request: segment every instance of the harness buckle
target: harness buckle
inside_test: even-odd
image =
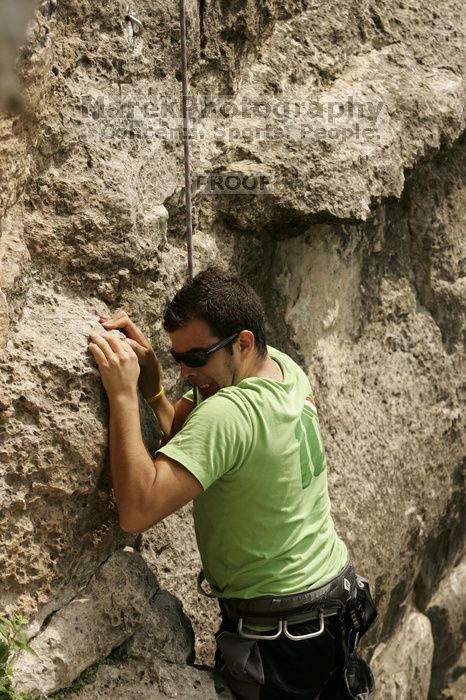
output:
[[[315,632],[310,633],[301,635],[293,635],[288,629],[288,621],[284,619],[283,629],[284,633],[290,640],[295,641],[301,641],[317,637],[323,633],[325,624],[324,621],[324,613],[321,609],[319,613],[320,628]]]
[[[237,631],[238,635],[242,637],[247,639],[258,640],[265,640],[272,641],[278,638],[282,633],[284,628],[284,622],[281,618],[277,624],[277,631],[274,635],[257,634],[253,634],[247,633],[243,631],[243,618],[239,618],[238,623]]]
[[[288,620],[284,619],[280,619],[277,623],[277,631],[273,634],[255,634],[243,631],[243,617],[239,618],[238,622],[237,631],[238,635],[246,639],[257,640],[263,640],[272,641],[277,639],[283,632],[291,641],[301,641],[306,640],[320,636],[324,631],[325,627],[324,614],[324,610],[319,610],[319,621],[320,625],[318,631],[300,635],[293,635],[288,628]]]

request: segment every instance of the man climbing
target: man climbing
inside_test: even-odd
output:
[[[222,623],[217,639],[217,665],[238,698],[270,700],[353,697],[364,689],[370,698],[370,679],[360,677],[368,668],[356,663],[355,640],[368,626],[364,584],[357,580],[345,546],[335,531],[328,496],[326,464],[314,399],[307,376],[288,356],[266,345],[264,312],[257,294],[236,276],[213,268],[202,272],[178,292],[167,307],[163,323],[172,343],[171,355],[180,366],[181,376],[195,388],[172,405],[164,393],[160,365],[152,346],[124,312],[100,319],[106,330],[122,329],[128,337],[123,341],[109,335],[92,335],[89,348],[97,363],[110,403],[110,463],[121,526],[128,532],[141,532],[194,499],[194,523],[206,581],[221,603]],[[154,411],[165,437],[154,461],[144,445],[140,426],[137,385]]]

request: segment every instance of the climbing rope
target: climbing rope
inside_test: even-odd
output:
[[[190,140],[189,99],[188,61],[187,54],[187,19],[186,0],[180,0],[181,53],[182,57],[181,73],[182,77],[182,102],[183,124],[184,162],[185,196],[186,217],[188,272],[188,278],[190,282],[193,277],[193,222],[191,188]],[[130,42],[133,41],[134,36],[140,36],[144,30],[143,24],[128,5],[126,9],[125,21],[127,26],[127,31]]]
[[[189,91],[187,45],[186,0],[180,0],[181,49],[182,57],[182,89],[183,123],[184,159],[185,193],[187,246],[188,270],[188,280],[192,282],[193,276],[193,226],[191,188],[190,142],[189,105]],[[198,389],[195,385],[193,388],[195,406],[199,401],[199,393]]]
[[[131,40],[134,36],[138,36],[143,33],[144,28],[142,23],[139,19],[134,13],[128,12],[125,18],[126,19],[128,35]]]
[[[189,282],[193,277],[193,244],[192,240],[193,232],[193,224],[191,190],[190,138],[189,107],[189,88],[188,71],[187,48],[186,0],[180,0],[181,49],[182,57],[182,99],[183,121],[184,163],[185,191],[186,221],[187,242],[188,274]]]

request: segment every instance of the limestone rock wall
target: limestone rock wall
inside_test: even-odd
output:
[[[466,11],[462,0],[400,2],[392,0],[335,3],[300,0],[231,2],[189,1],[196,270],[211,262],[234,268],[256,287],[268,309],[270,342],[291,353],[308,372],[315,387],[327,450],[334,516],[360,570],[372,579],[381,616],[366,642],[384,698],[461,698],[465,613],[458,582],[463,580],[465,425],[466,194],[465,87]],[[152,618],[167,599],[135,553],[132,595],[155,609],[128,605],[128,620],[116,616],[108,649],[84,636],[85,608],[109,627],[108,601],[117,600],[122,617],[126,606],[111,571],[126,544],[138,549],[163,586],[180,596],[196,630],[198,660],[210,660],[217,609],[197,595],[193,581],[197,563],[188,507],[139,539],[123,534],[118,526],[106,462],[106,404],[97,373],[87,353],[87,337],[102,312],[124,306],[154,342],[166,370],[166,385],[174,397],[180,389],[159,320],[165,303],[185,277],[183,166],[180,132],[179,31],[177,2],[41,1],[23,39],[31,3],[3,3],[26,11],[7,20],[16,31],[0,33],[0,274],[0,558],[0,608],[8,614],[21,610],[31,618],[30,631],[41,660],[20,659],[17,687],[47,693],[67,685],[82,669],[123,643],[126,653],[102,666],[82,697],[102,697],[104,686],[123,696],[135,675],[144,676],[139,697],[228,697],[215,679],[185,665],[191,654],[182,616]],[[160,645],[153,665],[140,637],[157,635],[178,639],[173,666]],[[254,194],[238,194],[210,176],[225,172],[257,186]],[[154,451],[158,432],[146,411],[144,421],[147,444]],[[11,54],[21,42],[17,68],[23,99],[13,79]],[[128,8],[142,20],[142,34],[127,19]]]

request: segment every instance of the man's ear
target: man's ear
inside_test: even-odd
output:
[[[255,346],[255,337],[252,331],[248,330],[242,330],[239,335],[239,344],[240,352],[247,354],[254,350]]]

